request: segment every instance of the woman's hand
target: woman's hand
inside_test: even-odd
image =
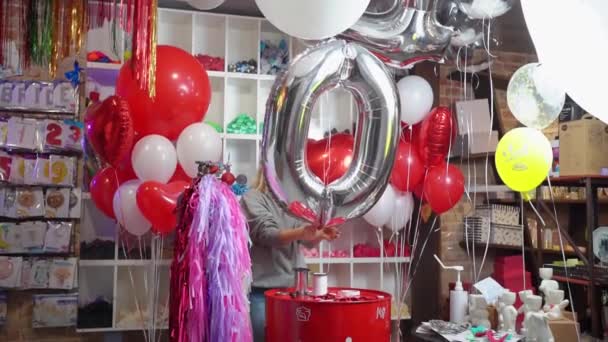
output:
[[[318,242],[325,240],[332,241],[336,239],[340,236],[340,231],[335,227],[320,227],[311,225],[300,228],[302,229],[302,235],[300,239],[305,241]]]

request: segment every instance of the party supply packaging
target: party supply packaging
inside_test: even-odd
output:
[[[34,328],[55,327],[67,327],[76,325],[77,317],[78,294],[40,294],[33,296],[33,312],[32,325]]]

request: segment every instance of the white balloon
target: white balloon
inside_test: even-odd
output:
[[[542,64],[536,63],[530,63],[521,67],[513,74],[508,85],[507,92],[507,100],[508,106],[515,118],[527,127],[535,128],[541,130],[547,127],[557,119],[563,107],[565,100],[565,94],[563,90],[553,82],[553,77]]]
[[[177,139],[177,157],[181,166],[188,176],[193,177],[197,176],[198,168],[197,161],[220,161],[222,158],[222,142],[221,137],[214,128],[207,124],[203,123],[194,123],[184,129]]]
[[[419,76],[412,75],[403,78],[397,82],[397,85],[400,98],[401,114],[401,121],[405,122],[410,125],[413,125],[423,120],[428,114],[432,108],[434,97],[431,85],[423,78]]]
[[[199,10],[208,10],[213,9],[220,6],[221,4],[225,2],[225,0],[190,0],[186,2],[190,5],[190,6]]]
[[[376,227],[380,227],[387,223],[389,219],[393,216],[395,199],[395,192],[392,186],[389,184],[386,188],[384,192],[378,201],[363,217],[369,224]]]
[[[344,31],[354,25],[364,12],[371,0],[256,0],[256,4],[265,17],[275,26],[280,30],[292,36],[303,39],[314,40],[332,37]]]
[[[132,152],[131,159],[134,171],[138,178],[143,181],[153,180],[163,183],[167,183],[175,172],[177,165],[177,155],[174,147],[170,140],[160,135],[153,134],[145,136],[135,144]]]
[[[389,228],[394,232],[397,232],[404,228],[411,218],[413,212],[414,206],[414,200],[412,194],[409,192],[405,193],[398,193],[397,192],[393,210],[394,214],[389,220],[386,225]]]
[[[549,69],[548,73],[552,74],[555,82],[560,85],[575,102],[588,112],[608,124],[608,107],[605,102],[606,92],[604,83],[608,76],[608,67],[598,61],[608,54],[608,1],[604,0],[521,0],[522,10],[540,62]],[[551,20],[546,20],[549,12]]]
[[[119,223],[130,233],[136,236],[141,236],[150,230],[151,224],[143,215],[138,207],[136,200],[136,192],[142,181],[138,180],[131,180],[122,184],[115,193],[113,199],[113,209]]]

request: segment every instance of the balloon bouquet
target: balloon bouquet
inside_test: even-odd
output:
[[[219,161],[223,152],[221,138],[215,130],[202,122],[210,102],[210,83],[206,72],[199,62],[188,53],[178,48],[169,46],[157,46],[156,95],[153,99],[139,87],[129,63],[125,63],[119,73],[116,85],[116,94],[99,103],[94,103],[88,108],[85,120],[88,140],[98,155],[107,165],[94,176],[90,184],[91,197],[97,207],[106,215],[117,220],[126,231],[139,237],[151,230],[156,234],[167,234],[176,227],[175,207],[179,196],[197,174],[196,161],[206,160]]]
[[[431,86],[420,76],[408,76],[395,83],[388,69],[408,69],[420,61],[443,61],[453,48],[480,46],[485,20],[502,15],[512,7],[512,0],[406,1],[387,2],[378,0],[334,1],[330,7],[323,1],[256,0],[257,5],[268,20],[281,30],[301,39],[316,40],[330,39],[312,46],[296,57],[287,70],[277,78],[267,103],[262,154],[262,162],[270,190],[282,205],[294,215],[311,222],[328,225],[337,224],[362,215],[372,225],[378,227],[385,225],[397,232],[406,225],[413,211],[413,193],[437,213],[444,213],[456,204],[464,192],[464,178],[459,169],[448,164],[446,160],[457,131],[455,121],[450,110],[444,107],[433,108],[433,94]],[[320,94],[338,87],[350,91],[360,108],[356,135],[336,134],[319,141],[307,141],[311,110]],[[399,138],[399,120],[406,128]]]

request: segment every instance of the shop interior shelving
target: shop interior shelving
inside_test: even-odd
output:
[[[306,48],[299,41],[284,34],[262,18],[245,17],[161,8],[159,12],[158,25],[158,44],[177,46],[195,55],[204,54],[224,58],[226,64],[243,60],[255,59],[258,63],[258,73],[252,74],[228,72],[225,65],[223,71],[208,71],[212,87],[211,104],[205,118],[223,126],[223,159],[231,162],[233,174],[245,174],[251,182],[255,177],[260,160],[261,130],[254,134],[226,134],[227,125],[238,115],[244,113],[254,118],[258,129],[263,121],[267,99],[276,76],[259,74],[260,40],[269,40],[277,44],[282,38],[289,42],[290,59]],[[109,259],[84,259],[80,261],[80,305],[84,305],[98,297],[102,297],[112,304],[112,326],[80,328],[80,332],[138,330],[142,327],[121,324],[120,316],[123,311],[134,312],[135,302],[124,298],[136,298],[144,292],[130,284],[129,269],[139,287],[146,282],[143,270],[150,269],[151,261],[145,258],[123,258],[116,223],[100,214],[85,193],[83,197],[84,213],[81,241],[106,240],[113,244],[114,252]],[[371,227],[362,218],[348,223],[342,229],[342,237],[331,245],[323,242],[318,249],[320,257],[305,259],[311,270],[322,270],[329,273],[329,286],[349,286],[383,290],[395,295],[400,280],[406,281],[405,275],[409,266],[410,257],[385,257],[363,258],[353,257],[353,247],[359,243],[366,243],[382,249],[382,240],[395,239],[388,230]],[[335,128],[339,131],[351,129],[356,108],[354,102],[349,93],[337,90],[322,95],[313,110],[309,138],[322,139],[325,132]],[[101,51],[115,59],[123,60],[123,44],[119,44],[117,54],[110,43],[110,31],[106,26],[88,33],[88,49]],[[88,63],[86,69],[100,69],[117,73],[122,64]],[[330,249],[347,251],[347,257],[335,257],[321,256]],[[169,259],[161,261],[161,269],[168,269],[170,263]],[[94,284],[111,284],[111,290]],[[409,313],[399,318],[409,319]],[[160,286],[168,293],[164,283]]]

